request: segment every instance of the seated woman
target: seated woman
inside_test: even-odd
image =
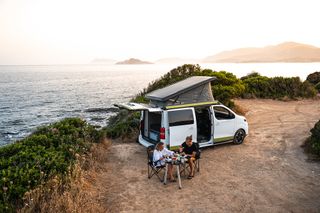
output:
[[[153,153],[153,161],[156,167],[157,166],[164,166],[165,164],[165,157],[172,156],[174,155],[174,152],[169,150],[166,148],[165,147],[163,142],[158,142]],[[173,176],[173,166],[174,165],[170,164],[168,166],[168,175],[170,179],[171,182],[175,182],[175,180]]]
[[[198,149],[195,143],[192,142],[192,135],[186,137],[186,141],[180,146],[180,153],[187,155],[188,159],[188,163],[190,167],[190,172],[188,178],[189,179],[191,179],[193,177],[194,177],[195,164],[194,163],[196,159],[196,154],[198,151]]]

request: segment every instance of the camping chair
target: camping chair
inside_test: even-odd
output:
[[[158,166],[154,166],[157,165],[157,162],[154,162],[153,159],[153,154],[155,147],[156,146],[152,145],[147,148],[148,165],[148,177],[149,179],[155,175],[158,177],[161,182],[163,182],[163,176],[161,179],[160,174],[161,170],[165,167],[164,165]]]
[[[197,148],[197,152],[195,158],[196,159],[195,162],[195,170],[198,172],[200,172],[200,165],[201,151],[199,147],[199,145],[200,144],[196,143],[195,144]]]
[[[195,157],[195,163],[194,161],[195,167],[195,171],[200,172],[200,165],[201,151],[199,147],[199,145],[200,144],[196,143],[195,144],[197,148],[197,151]],[[190,171],[190,167],[189,164],[186,163],[185,166],[185,168],[184,168],[180,171],[184,173],[185,176],[185,173],[187,170]]]

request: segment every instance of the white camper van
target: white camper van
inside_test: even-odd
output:
[[[186,136],[193,135],[193,141],[199,143],[200,147],[210,146],[215,145],[232,142],[236,144],[240,144],[244,141],[245,137],[248,133],[248,124],[245,117],[238,115],[228,108],[213,99],[210,82],[216,78],[211,77],[195,76],[171,85],[162,89],[156,90],[146,95],[150,101],[149,105],[134,103],[121,104],[115,105],[121,108],[125,108],[131,110],[141,110],[139,143],[147,147],[160,141],[165,143],[171,150],[177,149],[185,140]]]

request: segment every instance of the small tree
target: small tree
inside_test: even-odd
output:
[[[252,71],[252,72],[247,74],[247,75],[240,78],[242,81],[243,81],[249,78],[257,77],[261,76],[260,73],[256,72],[257,71]]]
[[[320,120],[315,124],[314,128],[310,129],[311,135],[310,139],[312,152],[320,156]]]
[[[313,73],[312,73],[308,75],[306,80],[315,85],[320,82],[320,71],[318,71]]]
[[[318,91],[320,94],[320,82],[318,82],[315,86],[315,87]]]

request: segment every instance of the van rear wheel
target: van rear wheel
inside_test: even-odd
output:
[[[235,134],[233,142],[235,144],[242,144],[245,138],[245,134],[244,130],[240,129],[235,133]]]

